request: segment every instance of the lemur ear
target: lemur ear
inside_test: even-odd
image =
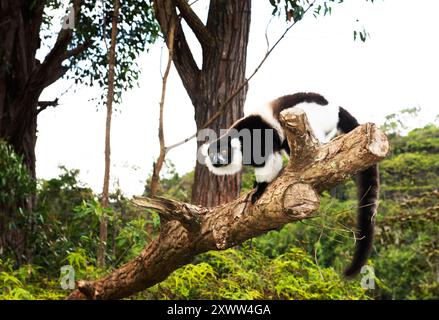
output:
[[[207,157],[208,155],[209,144],[207,143],[203,144],[200,148],[200,151],[203,156]]]

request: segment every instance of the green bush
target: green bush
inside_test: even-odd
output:
[[[59,288],[57,285],[57,281],[43,278],[42,271],[40,267],[33,265],[24,265],[17,269],[12,268],[14,264],[11,260],[5,261],[0,259],[0,300],[23,300],[46,299],[62,299],[66,295]]]
[[[29,172],[23,163],[22,157],[16,154],[11,146],[4,141],[0,140],[0,206],[3,208],[13,208],[16,210],[24,210],[26,209],[17,207],[17,204],[25,200],[29,196],[33,194],[35,190],[35,183],[29,174]]]
[[[35,221],[35,217],[30,209],[33,202],[33,196],[35,192],[35,183],[24,164],[21,156],[17,155],[11,146],[0,139],[0,252],[3,257],[13,257],[17,262],[21,263],[28,258],[28,253],[32,251],[33,246],[33,242],[29,240],[27,236],[32,234]],[[21,243],[21,245],[15,246],[8,245],[11,236],[14,238],[16,243]]]
[[[229,249],[225,251],[213,251],[200,256],[197,263],[184,266],[173,273],[166,280],[138,295],[134,298],[141,299],[145,298],[152,299],[295,299],[369,299],[365,290],[361,288],[359,282],[348,282],[344,280],[331,268],[321,268],[316,265],[311,257],[302,250],[297,248],[291,248],[287,252],[271,259],[255,248],[245,245],[239,249]]]
[[[409,153],[405,153],[394,156],[394,157],[383,161],[380,166],[381,172],[381,176],[385,186],[404,186],[409,188],[415,186],[429,186],[433,189],[437,187],[439,172],[439,154]]]
[[[193,262],[175,271],[167,279],[142,293],[135,295],[133,299],[387,299],[439,299],[439,287],[437,282],[439,254],[437,242],[439,231],[439,157],[438,147],[439,127],[428,126],[410,132],[405,136],[395,133],[391,136],[392,155],[381,164],[382,193],[376,221],[376,236],[369,265],[373,266],[376,274],[376,289],[366,291],[360,287],[360,276],[348,282],[341,277],[342,271],[350,263],[355,247],[353,233],[356,223],[356,189],[353,181],[347,181],[321,196],[321,206],[317,217],[286,225],[278,231],[272,231],[227,251],[212,251],[196,257]],[[38,204],[34,213],[35,229],[32,240],[35,245],[34,264],[17,267],[16,261],[5,256],[0,263],[0,299],[63,299],[68,292],[60,289],[60,268],[67,264],[74,267],[78,279],[95,279],[135,257],[151,241],[156,237],[160,227],[159,216],[152,211],[142,210],[136,207],[118,191],[111,195],[110,208],[102,209],[98,196],[78,181],[78,170],[69,170],[62,167],[58,178],[39,181],[37,190]],[[4,143],[0,144],[0,164],[9,170],[0,171],[0,186],[3,199],[13,196],[23,199],[35,192],[35,187],[20,159]],[[171,163],[167,163],[167,168],[162,176],[160,195],[185,201],[189,201],[193,172],[180,177]],[[104,215],[108,218],[107,269],[101,270],[95,267],[99,225],[99,219]],[[243,192],[253,189],[254,174],[252,169],[245,168],[243,178]],[[2,204],[14,206],[18,202],[12,201]],[[8,188],[11,183],[15,188]]]

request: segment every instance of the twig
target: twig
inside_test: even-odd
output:
[[[105,161],[104,176],[102,196],[102,207],[105,208],[109,206],[109,187],[110,173],[111,151],[111,128],[112,112],[114,97],[115,67],[116,65],[116,47],[118,28],[118,21],[120,5],[119,0],[114,0],[114,10],[112,20],[111,42],[108,54],[108,59],[109,63],[108,70],[108,88],[106,105],[107,107],[105,134],[105,149],[104,153]],[[105,266],[105,252],[107,237],[107,222],[105,214],[103,214],[100,220],[99,234],[98,259],[98,264],[101,268]]]
[[[163,120],[164,105],[165,101],[167,82],[173,58],[174,48],[175,19],[170,19],[170,25],[168,35],[168,41],[169,45],[168,52],[168,59],[166,68],[164,74],[162,78],[162,90],[160,104],[159,127],[158,132],[160,147],[160,151],[159,156],[157,160],[153,165],[153,174],[151,179],[151,183],[150,194],[152,197],[156,195],[158,189],[159,183],[159,177],[165,158],[167,151],[165,145],[164,135]]]

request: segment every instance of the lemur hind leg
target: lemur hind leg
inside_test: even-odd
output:
[[[264,192],[269,183],[265,182],[261,182],[259,184],[256,180],[254,183],[255,191],[252,193],[251,198],[251,203],[254,204],[261,196]]]

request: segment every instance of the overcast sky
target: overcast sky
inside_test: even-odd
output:
[[[315,18],[311,14],[291,29],[287,36],[275,50],[251,82],[247,97],[246,110],[257,107],[260,103],[282,95],[302,91],[312,91],[322,93],[330,101],[346,108],[362,122],[382,123],[385,115],[395,112],[404,108],[418,106],[422,108],[421,119],[411,124],[418,126],[432,122],[439,113],[439,97],[438,93],[439,75],[439,39],[437,33],[439,29],[439,0],[377,0],[373,5],[363,0],[350,0],[334,7],[332,16]],[[61,105],[42,112],[38,118],[37,163],[37,177],[42,178],[52,178],[59,174],[58,165],[81,169],[80,180],[101,193],[104,168],[104,139],[105,109],[96,110],[95,103],[88,100],[99,95],[99,88],[76,87],[64,94],[60,100]],[[118,184],[126,195],[142,194],[146,177],[151,172],[153,159],[158,155],[158,140],[157,133],[161,78],[160,72],[166,61],[166,50],[160,40],[141,56],[139,63],[142,69],[140,87],[125,93],[122,104],[115,107],[120,110],[114,114],[112,132],[112,185]],[[174,67],[169,76],[165,110],[165,138],[168,145],[190,136],[195,131],[194,110]],[[267,0],[253,0],[252,19],[248,52],[247,75],[251,73],[266,52],[265,30],[270,19],[271,7]],[[195,140],[171,151],[167,158],[173,162],[180,174],[192,170],[195,163],[196,149]],[[41,100],[52,100],[71,86],[70,82],[62,79],[43,92]],[[269,25],[268,34],[272,44],[287,26],[283,18],[274,18]],[[366,43],[353,40],[353,31],[364,28],[369,32],[370,36]],[[204,20],[207,12],[208,0],[201,0],[196,3],[196,10]],[[200,49],[193,36],[189,38],[196,59],[200,62]]]

